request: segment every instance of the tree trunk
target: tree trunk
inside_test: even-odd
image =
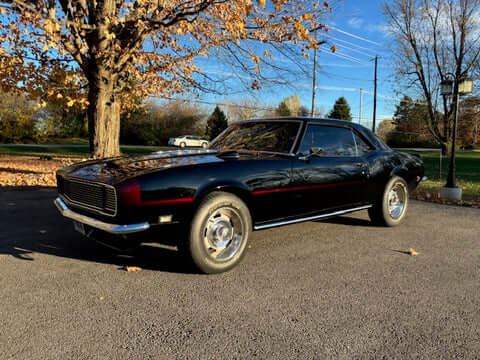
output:
[[[113,87],[107,84],[99,84],[90,83],[89,95],[88,98],[89,104],[88,111],[89,133],[90,150],[92,158],[105,158],[119,156],[120,154],[119,140],[120,136],[120,105],[114,96]]]

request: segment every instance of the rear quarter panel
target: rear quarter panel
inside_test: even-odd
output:
[[[418,184],[416,180],[417,176],[422,177],[424,172],[423,163],[421,159],[409,154],[393,151],[377,151],[368,158],[370,175],[371,180],[370,184],[372,193],[375,200],[382,195],[386,185],[393,176],[398,176],[404,179],[407,183],[410,191],[414,190]]]

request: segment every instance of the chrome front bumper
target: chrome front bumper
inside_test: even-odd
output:
[[[75,212],[69,209],[60,197],[57,197],[54,201],[54,203],[60,212],[63,216],[103,231],[114,234],[125,234],[134,233],[142,231],[149,229],[150,226],[148,222],[144,222],[135,224],[121,225],[108,223],[97,220],[81,214]]]

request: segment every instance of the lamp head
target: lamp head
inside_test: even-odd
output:
[[[440,84],[441,95],[444,96],[449,96],[453,94],[454,84],[453,80],[448,79],[444,79]]]

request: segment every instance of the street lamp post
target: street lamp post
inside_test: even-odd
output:
[[[446,185],[440,189],[440,196],[443,198],[453,200],[461,200],[462,196],[462,189],[456,186],[456,168],[455,163],[457,127],[459,107],[460,96],[471,93],[473,88],[473,81],[469,79],[458,79],[452,74],[447,74],[447,76],[451,76],[453,79],[447,79],[441,82],[441,96],[450,96],[455,95],[455,99],[454,103],[455,105],[451,153],[449,170]]]
[[[475,115],[474,113],[475,119],[475,124],[474,135],[473,146],[473,150],[476,150],[477,148],[478,137],[479,129],[479,111],[480,107],[476,105],[475,110]]]

